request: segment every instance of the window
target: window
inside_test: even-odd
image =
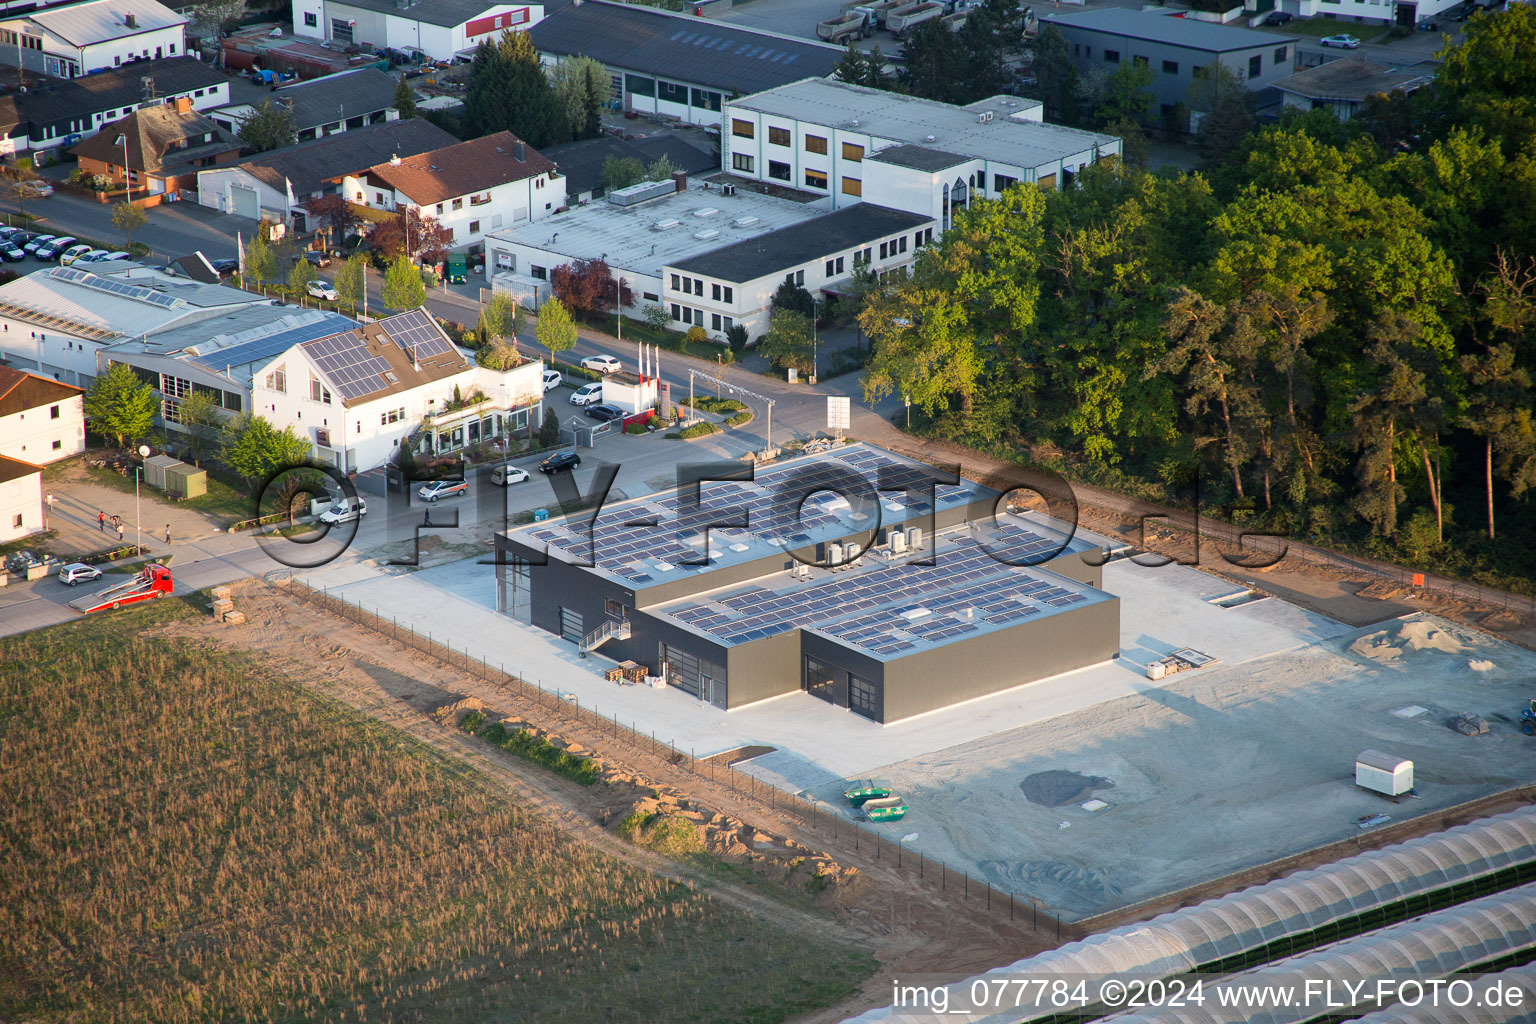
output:
[[[788,128],[770,126],[768,129],[768,142],[773,145],[783,146],[787,147],[792,145],[791,135]]]
[[[1194,66],[1192,69],[1192,78],[1196,80],[1202,80],[1206,78],[1208,74],[1208,69],[1203,66]]]
[[[50,419],[59,419],[61,415],[59,405],[54,405],[50,407]]]
[[[23,527],[24,519],[23,514],[15,514],[13,517],[13,529],[20,529]]]
[[[645,292],[643,294],[643,299],[647,301],[654,302],[659,301],[659,294],[655,293]]]
[[[671,318],[674,321],[681,321],[680,309],[679,305],[675,303],[670,304]]]
[[[1104,61],[1107,63],[1118,64],[1120,60],[1120,55],[1119,51],[1106,49],[1104,52]]]
[[[711,315],[711,329],[717,331],[721,331],[721,318],[719,314],[715,313]]]
[[[491,194],[488,190],[488,192],[470,197],[470,206],[480,206],[489,204],[491,201]]]
[[[52,450],[61,450],[62,446],[61,440],[54,440],[52,443]]]
[[[463,207],[463,197],[453,199],[451,207],[453,211],[460,211]]]
[[[471,234],[479,233],[481,229],[481,222],[478,220],[474,220],[469,223],[468,230]]]
[[[1273,63],[1277,66],[1284,65],[1288,58],[1288,47],[1277,47],[1274,52]]]
[[[694,88],[691,92],[692,103],[693,108],[715,111],[720,111],[722,98],[719,92]]]
[[[823,155],[827,154],[827,139],[823,137],[811,135],[805,136],[805,152]]]
[[[266,376],[265,385],[267,389],[276,391],[280,393],[286,393],[286,373],[284,367],[279,367]]]
[[[769,160],[768,175],[771,178],[788,182],[792,180],[791,175],[791,168],[790,164],[786,162]]]
[[[897,247],[900,253],[904,253],[908,252],[907,239],[905,235],[903,235],[892,244]]]
[[[317,402],[321,400],[321,393],[322,389],[320,381],[315,375],[311,374],[310,379],[310,400]]]
[[[876,690],[874,684],[857,676],[849,674],[849,710],[868,718],[875,719],[878,713],[877,707],[878,703]]]
[[[307,27],[317,27],[318,23],[318,19],[316,14],[312,12],[304,12],[304,25]]]
[[[530,275],[536,279],[543,280],[547,278],[547,272],[545,267],[536,265],[530,265]]]
[[[888,243],[882,241],[879,246],[879,257],[883,260],[888,257]]]
[[[805,174],[805,185],[808,187],[818,188],[823,190],[827,188],[828,177],[825,172],[810,169],[806,169]]]
[[[835,270],[837,274],[843,274],[845,267],[845,258],[840,256],[835,259]]]
[[[733,303],[733,288],[729,286],[725,286],[722,290],[722,301],[726,303]]]
[[[842,193],[846,195],[857,196],[862,196],[862,184],[861,179],[844,176],[842,179]]]
[[[1252,78],[1259,77],[1262,71],[1262,55],[1253,55],[1248,62],[1248,77]]]
[[[736,137],[746,138],[750,139],[755,137],[755,125],[752,121],[732,118],[732,135]]]
[[[855,162],[861,162],[865,151],[863,146],[846,142],[842,143],[842,153],[843,159]]]
[[[694,294],[702,298],[704,294],[704,285],[702,280],[695,278],[693,281],[693,294]]]
[[[741,153],[732,153],[732,166],[733,170],[751,173],[754,171],[754,157],[750,155]]]
[[[1179,65],[1177,61],[1163,60],[1161,68],[1163,74],[1177,75],[1179,71]]]
[[[1133,57],[1133,64],[1138,67],[1148,67],[1149,61],[1147,57],[1138,55]]]
[[[833,277],[835,273],[835,264],[834,260],[829,259],[825,261],[824,274],[827,278]]]
[[[1018,179],[1010,176],[996,174],[994,177],[994,190],[999,193],[1003,192],[1017,184]]]
[[[688,87],[658,80],[658,100],[672,102],[687,106],[689,99],[689,91]]]
[[[631,95],[637,96],[654,97],[655,93],[655,80],[649,77],[626,74],[625,79],[625,89]]]
[[[680,282],[681,280],[679,275],[674,273],[670,275],[670,282],[672,290],[680,290],[681,286]]]
[[[349,43],[354,42],[353,29],[349,19],[332,17],[331,22],[331,34],[334,41]]]

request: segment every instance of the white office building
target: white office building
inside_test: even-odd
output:
[[[82,2],[44,8],[16,16],[0,17],[0,63],[16,67],[17,62],[28,72],[55,77],[71,78],[137,61],[179,56],[185,54],[185,28],[188,18],[153,0],[86,0]]]

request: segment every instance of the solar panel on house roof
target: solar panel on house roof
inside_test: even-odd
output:
[[[440,355],[452,354],[454,350],[427,316],[419,310],[413,310],[388,319],[382,323],[388,334],[403,350],[419,359]]]
[[[294,345],[332,334],[348,325],[347,319],[339,315],[331,314],[318,321],[284,329],[268,336],[257,338],[219,350],[211,351],[198,360],[207,365],[218,367],[240,365],[251,363],[277,355]]]
[[[388,361],[369,353],[364,343],[354,331],[315,340],[305,345],[315,362],[339,393],[346,399],[358,398],[383,389],[387,386],[383,376],[389,369]]]
[[[115,280],[103,277],[72,267],[52,268],[49,273],[56,279],[70,282],[95,290],[145,302],[165,308],[170,308],[176,305],[177,299],[162,292],[146,287],[131,285]]]

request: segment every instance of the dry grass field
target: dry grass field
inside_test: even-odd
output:
[[[157,625],[200,613],[191,603],[173,598],[0,642],[0,1020],[121,1022],[260,1021],[441,1021],[770,1022],[838,1001],[851,993],[876,965],[863,953],[807,937],[583,845],[525,810],[472,770],[349,708],[315,696],[253,660],[154,636]]]

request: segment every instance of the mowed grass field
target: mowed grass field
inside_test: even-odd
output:
[[[519,809],[470,770],[340,704],[329,703],[243,659],[145,635],[158,622],[201,613],[174,598],[0,642],[0,1021],[329,1021],[768,1022],[843,998],[876,966],[869,956],[789,931],[588,848]]]

